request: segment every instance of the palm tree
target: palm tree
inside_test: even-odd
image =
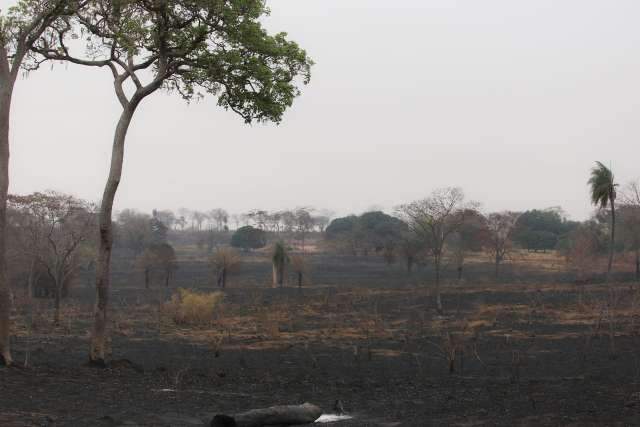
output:
[[[615,235],[615,209],[616,189],[617,185],[614,181],[614,176],[611,170],[597,160],[596,166],[592,168],[590,178],[588,182],[590,189],[592,203],[600,209],[604,209],[610,206],[611,216],[611,230],[609,250],[609,257],[607,273],[607,281],[611,273],[614,249]]]

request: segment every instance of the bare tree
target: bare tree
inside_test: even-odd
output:
[[[640,183],[636,182],[632,182],[625,186],[621,195],[621,204],[618,209],[621,219],[622,235],[626,250],[634,252],[635,274],[636,281],[640,281]]]
[[[174,225],[176,223],[177,219],[174,213],[170,210],[155,210],[155,215],[159,221],[160,221],[168,228],[166,229],[171,229]]]
[[[301,243],[301,248],[304,253],[305,250],[305,242],[307,234],[312,231],[315,225],[314,220],[312,216],[312,208],[305,207],[301,207],[294,210],[295,220],[295,229],[298,239]]]
[[[201,232],[202,226],[202,225],[207,218],[209,217],[205,213],[195,210],[191,212],[192,224],[192,229],[196,229]]]
[[[210,265],[218,286],[222,288],[226,288],[227,280],[229,275],[239,270],[241,263],[241,256],[234,248],[220,248],[210,257]]]
[[[216,208],[208,212],[208,216],[215,224],[217,231],[223,231],[227,225],[229,218],[229,213],[225,210],[220,208]]]
[[[310,266],[308,260],[304,254],[294,254],[290,256],[290,264],[291,270],[296,276],[297,283],[299,288],[301,288],[303,283],[304,279],[309,276]]]
[[[513,246],[512,243],[512,237],[520,214],[515,212],[505,211],[487,214],[485,218],[485,226],[487,231],[486,246],[493,258],[495,267],[495,277],[498,278],[499,274],[499,267],[508,255]]]
[[[50,191],[45,193],[35,193],[25,196],[9,196],[11,207],[26,216],[32,217],[30,232],[42,238],[43,245],[39,251],[34,254],[38,263],[43,266],[54,285],[55,308],[54,323],[58,324],[60,320],[60,302],[67,280],[79,269],[79,247],[89,238],[94,225],[93,207],[83,201],[70,196]],[[38,231],[33,229],[37,227]]]
[[[433,191],[429,197],[398,207],[398,213],[407,224],[416,237],[422,241],[433,259],[435,270],[436,298],[436,307],[438,312],[442,313],[442,306],[440,288],[442,259],[444,254],[445,243],[450,236],[461,228],[465,222],[469,212],[477,208],[477,202],[465,202],[464,193],[460,188],[448,187]]]

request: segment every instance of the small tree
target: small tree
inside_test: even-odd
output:
[[[306,257],[302,254],[294,254],[290,256],[290,266],[291,270],[296,276],[297,283],[299,288],[301,288],[304,280],[309,274],[310,267]]]
[[[497,280],[499,273],[499,267],[508,255],[512,247],[512,239],[518,218],[520,214],[513,212],[506,211],[488,214],[485,218],[486,233],[487,237],[485,243],[485,245],[493,258],[495,269],[494,273]]]
[[[220,248],[210,257],[210,265],[216,279],[217,285],[221,288],[226,288],[227,280],[229,275],[238,271],[241,264],[241,257],[239,253],[232,248]]]
[[[284,286],[286,275],[286,268],[290,260],[287,249],[284,242],[280,241],[275,243],[272,252],[273,278],[273,287],[280,286],[280,287]]]
[[[424,242],[434,262],[436,290],[436,307],[438,312],[442,313],[442,306],[440,288],[441,267],[445,244],[448,238],[462,227],[470,211],[474,210],[477,204],[473,202],[465,202],[464,194],[460,188],[450,187],[436,190],[428,197],[399,207],[398,212],[418,239]]]
[[[148,289],[151,281],[151,275],[153,271],[158,271],[163,274],[165,287],[169,287],[170,281],[177,267],[176,257],[174,248],[169,243],[162,243],[158,244],[152,244],[148,247],[145,250],[138,259],[138,264],[144,272],[144,278],[145,288]]]

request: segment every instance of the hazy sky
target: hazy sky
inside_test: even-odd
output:
[[[241,119],[216,107],[214,98],[186,105],[176,94],[158,93],[145,100],[137,112],[127,140],[124,171],[115,206],[143,209],[188,207],[206,210],[219,206],[236,213],[253,208],[275,209],[311,205],[343,213],[360,212],[374,205],[386,208],[428,195],[435,187],[461,186],[469,197],[481,202],[485,210],[520,210],[560,205],[574,218],[584,218],[591,212],[586,185],[589,169],[597,159],[611,165],[621,183],[640,177],[640,33],[638,1],[536,0],[441,0],[272,0],[268,28],[287,31],[316,61],[311,82],[280,125],[245,125]],[[45,68],[18,82],[13,105],[12,127],[11,192],[22,193],[52,188],[98,202],[107,173],[113,131],[119,112],[108,70],[59,65]]]

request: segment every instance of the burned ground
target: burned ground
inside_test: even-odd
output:
[[[65,304],[64,323],[53,329],[46,303],[41,301],[30,332],[21,313],[16,313],[15,359],[22,362],[28,357],[28,368],[0,369],[0,425],[157,425],[162,426],[203,425],[214,413],[228,413],[276,404],[314,402],[329,411],[338,398],[356,419],[336,425],[544,425],[635,424],[640,422],[640,292],[630,284],[573,286],[568,284],[491,286],[468,284],[446,286],[444,297],[445,315],[436,315],[429,288],[416,286],[371,288],[323,286],[276,289],[241,287],[229,289],[212,322],[196,327],[176,326],[166,315],[163,304],[171,290],[114,289],[112,359],[118,361],[104,370],[86,366],[91,307],[91,291],[79,292]]]

